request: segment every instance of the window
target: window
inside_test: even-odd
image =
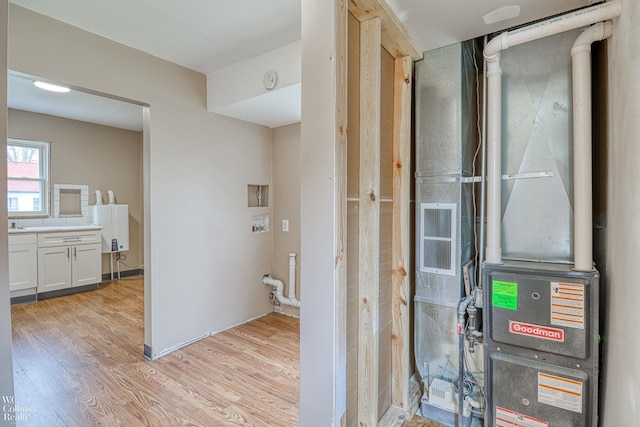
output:
[[[7,145],[7,175],[8,211],[10,217],[45,216],[49,214],[48,208],[49,168],[49,142],[44,142],[9,139]]]

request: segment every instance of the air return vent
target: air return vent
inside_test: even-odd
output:
[[[456,228],[457,208],[456,204],[450,203],[421,203],[420,234],[421,238],[420,251],[420,271],[424,272],[448,275],[456,275],[456,262],[455,264],[456,246]]]

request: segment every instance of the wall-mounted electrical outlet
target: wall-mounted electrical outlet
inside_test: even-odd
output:
[[[283,219],[282,222],[282,231],[285,232],[289,232],[289,221],[287,219]]]

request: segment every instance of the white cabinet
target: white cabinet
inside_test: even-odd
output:
[[[101,282],[102,271],[101,252],[101,234],[99,230],[89,230],[85,231],[38,233],[38,293],[48,292],[73,287],[95,284]]]
[[[9,285],[10,291],[16,291],[33,288],[37,288],[37,241],[36,234],[32,234],[9,235],[8,240],[9,279]]]

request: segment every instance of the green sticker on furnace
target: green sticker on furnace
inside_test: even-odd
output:
[[[492,281],[492,307],[501,308],[511,310],[517,310],[518,302],[518,283],[514,282],[498,281]]]

